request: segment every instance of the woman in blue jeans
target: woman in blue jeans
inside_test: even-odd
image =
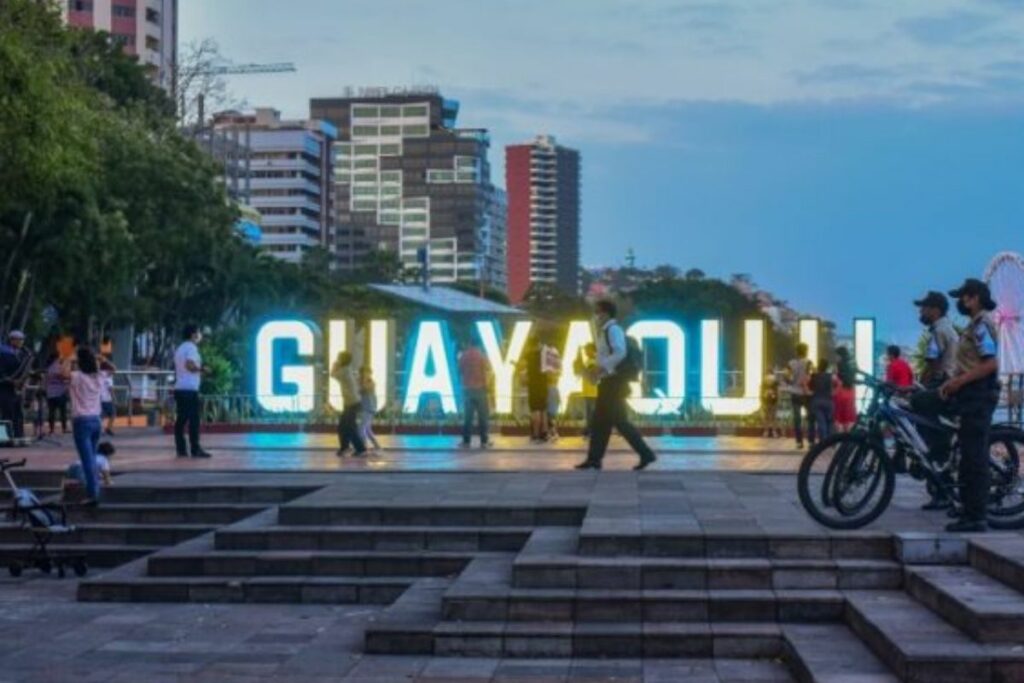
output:
[[[65,366],[64,375],[69,384],[69,394],[71,402],[72,428],[75,445],[81,461],[85,486],[88,498],[83,503],[94,505],[98,503],[100,494],[100,485],[96,475],[96,451],[101,431],[102,395],[104,377],[99,371],[98,363],[92,350],[85,347],[79,347],[76,352],[76,368],[68,360]]]

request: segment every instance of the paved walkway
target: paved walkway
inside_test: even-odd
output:
[[[536,445],[521,437],[496,436],[491,449],[459,449],[459,438],[446,435],[380,436],[382,449],[364,458],[339,458],[334,454],[338,443],[333,435],[293,433],[211,434],[203,437],[203,446],[216,456],[209,460],[175,459],[173,438],[155,429],[121,429],[113,440],[119,449],[114,466],[116,471],[156,470],[313,471],[546,471],[567,470],[583,459],[587,443],[581,437],[566,437],[555,443]],[[661,457],[653,469],[766,472],[795,472],[801,458],[791,441],[741,437],[651,437],[650,442]],[[0,451],[3,456],[27,457],[34,469],[61,469],[77,459],[69,434],[16,451]],[[636,464],[636,457],[624,442],[616,438],[612,442],[604,466],[611,470],[626,470]]]

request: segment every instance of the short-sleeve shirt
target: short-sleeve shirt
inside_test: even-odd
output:
[[[804,388],[805,382],[809,381],[809,377],[812,371],[811,363],[807,358],[801,359],[797,358],[790,361],[788,365],[789,369],[790,381],[788,388],[789,393],[796,396],[806,396],[810,395],[810,390]]]
[[[102,380],[101,399],[102,403],[113,403],[113,396],[112,392],[114,383],[112,374],[108,371],[101,371]]]
[[[103,377],[100,373],[88,374],[78,371],[72,371],[69,386],[69,392],[71,400],[71,412],[73,418],[100,416],[102,411],[101,401]]]
[[[941,372],[948,377],[955,373],[957,366],[957,350],[959,338],[952,321],[947,317],[942,317],[930,326],[924,355],[926,360],[937,365]]]
[[[188,339],[178,347],[174,355],[175,367],[175,383],[174,387],[176,391],[199,391],[201,380],[201,373],[191,371],[187,368],[186,361],[191,360],[196,366],[201,367],[201,358],[197,345]]]
[[[898,387],[909,387],[913,384],[914,380],[913,370],[906,360],[901,357],[899,358],[894,358],[889,364],[886,374],[886,381]]]
[[[460,355],[458,363],[462,387],[467,390],[476,390],[487,389],[487,375],[488,363],[484,355],[478,348],[470,347]]]
[[[983,360],[997,356],[998,352],[998,334],[997,327],[990,315],[984,313],[975,317],[964,330],[957,345],[956,360],[956,374],[963,374],[977,367]]]

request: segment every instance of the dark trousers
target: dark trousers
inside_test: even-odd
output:
[[[814,441],[814,437],[822,441],[831,436],[834,420],[834,406],[831,399],[826,400],[816,400],[812,402],[810,414],[813,419],[809,419],[809,429],[814,432],[811,436],[812,444]]]
[[[593,420],[596,404],[596,397],[583,397],[584,421],[583,435],[587,437],[591,436]]]
[[[174,430],[176,450],[179,456],[189,454],[195,455],[202,451],[199,442],[200,430],[200,399],[198,391],[176,390],[174,394],[176,413],[176,418]],[[185,432],[186,425],[188,426],[190,451],[186,449]]]
[[[791,399],[792,415],[792,423],[794,434],[797,444],[802,445],[804,442],[803,419],[803,412],[807,412],[808,426],[808,439],[812,445],[814,442],[814,423],[813,416],[810,409],[810,397],[801,395],[792,395]]]
[[[642,460],[649,460],[655,457],[653,452],[646,443],[636,426],[630,422],[626,402],[629,390],[629,383],[624,379],[611,375],[600,382],[592,421],[587,461],[598,465],[604,457],[613,427],[621,434]]]
[[[464,402],[463,443],[470,444],[471,440],[473,420],[475,415],[478,421],[478,430],[481,444],[487,444],[489,440],[489,402],[486,389],[467,389],[464,393]]]
[[[2,386],[0,389],[0,421],[5,421],[11,423],[12,438],[24,438],[24,420],[22,400],[21,394],[11,386]]]
[[[345,450],[351,445],[357,455],[365,452],[366,448],[358,427],[358,415],[361,407],[361,403],[354,403],[345,407],[339,418],[338,426],[339,450]]]
[[[963,516],[972,520],[982,520],[986,519],[990,484],[989,448],[988,444],[992,418],[998,399],[998,391],[984,386],[973,387],[967,384],[955,398],[956,409],[960,416],[959,438],[961,453],[958,473]]]
[[[50,433],[54,431],[56,422],[59,416],[60,423],[64,432],[67,432],[67,413],[68,395],[63,396],[47,398],[47,413]]]
[[[910,405],[913,412],[932,421],[938,421],[940,417],[951,417],[955,414],[954,405],[951,401],[945,401],[939,395],[937,388],[915,393],[911,396]],[[949,432],[918,424],[917,428],[924,441],[929,449],[929,457],[936,464],[942,466],[949,460],[950,438]]]

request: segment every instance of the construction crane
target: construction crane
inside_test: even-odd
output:
[[[243,75],[296,72],[296,67],[292,62],[262,64],[254,63],[231,65],[233,64],[212,65],[198,71],[196,75],[203,76]],[[197,108],[198,118],[200,129],[205,125],[205,97],[201,91],[197,97]]]

